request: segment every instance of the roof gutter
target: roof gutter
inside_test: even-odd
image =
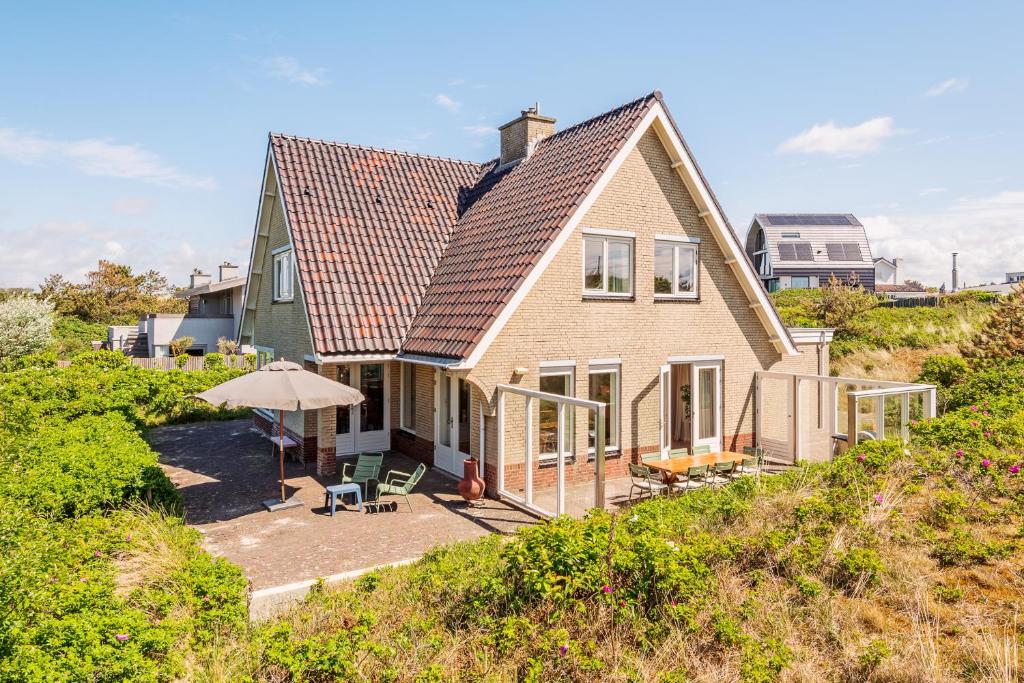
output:
[[[471,370],[473,366],[467,363],[465,359],[449,358],[440,358],[424,355],[399,353],[394,358],[399,361],[408,363],[438,367],[449,370]]]

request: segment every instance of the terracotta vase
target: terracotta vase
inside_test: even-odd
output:
[[[479,475],[479,462],[475,459],[467,459],[463,461],[464,465],[464,476],[457,486],[460,494],[467,502],[477,500],[481,498],[484,492],[485,486],[485,482]]]

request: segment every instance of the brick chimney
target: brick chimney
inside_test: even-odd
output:
[[[539,103],[523,111],[519,117],[500,127],[500,164],[504,165],[526,158],[531,154],[537,143],[555,132],[556,119],[551,117],[543,116],[539,113]]]
[[[213,278],[208,274],[203,273],[200,268],[194,268],[190,276],[190,288],[194,288],[210,284]]]
[[[238,277],[239,275],[239,267],[225,260],[219,267],[219,282]]]

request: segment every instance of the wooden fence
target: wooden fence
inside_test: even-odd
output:
[[[144,368],[166,370],[179,368],[187,371],[200,370],[204,368],[205,357],[200,356],[187,356],[183,366],[179,366],[176,357],[139,358],[133,357],[129,359],[133,365]],[[228,367],[235,368],[245,368],[245,357],[238,355],[223,357],[224,364]],[[58,360],[58,367],[70,367],[71,360]]]

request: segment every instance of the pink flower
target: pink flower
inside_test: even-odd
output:
[[[970,410],[974,412],[978,412],[979,409],[978,406],[974,405],[973,404],[970,408]]]
[[[129,634],[127,633],[119,633],[121,634],[116,634],[116,639],[120,642],[126,642],[129,638]]]
[[[133,537],[132,535],[128,535],[125,540],[130,543],[132,541]]]
[[[101,557],[102,557],[102,555],[101,551],[98,551],[98,550],[94,552],[94,557],[98,558]]]
[[[568,646],[566,645],[561,645],[559,648],[559,657],[565,657],[568,651]]]
[[[858,462],[862,462],[866,461],[866,455],[862,454],[861,454],[857,456],[857,460]]]
[[[987,417],[990,416],[990,412],[986,410],[987,411],[983,411],[982,415]]]
[[[986,469],[990,467],[991,463],[992,462],[988,459],[983,459],[981,463],[981,466]]]
[[[610,594],[612,593],[612,589],[609,585],[605,585],[602,587],[602,591],[606,594]]]
[[[621,607],[625,607],[626,606],[626,602],[624,600],[620,600],[619,602],[619,606]]]
[[[670,604],[672,607],[676,607],[678,604],[676,600],[674,599],[673,598],[670,602]]]
[[[987,431],[986,430],[983,434],[983,435],[985,438],[989,438],[991,436],[991,432]]]
[[[1009,466],[1009,472],[1012,474],[1018,474],[1020,471],[1020,465],[1016,464]]]
[[[958,449],[955,453],[955,457],[959,458],[963,458],[964,456],[964,452],[962,449]]]
[[[882,504],[884,499],[881,493],[878,494],[875,494],[874,499],[876,503],[880,505]]]
[[[971,421],[971,426],[976,428],[977,427],[979,426],[979,423],[976,421]]]

